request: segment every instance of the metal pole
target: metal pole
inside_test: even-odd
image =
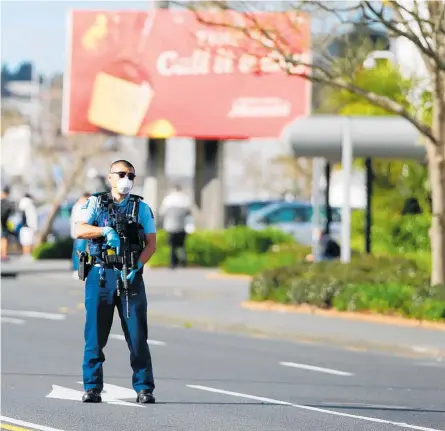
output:
[[[326,221],[326,225],[325,228],[328,235],[330,232],[330,226],[332,222],[332,209],[330,205],[330,190],[331,170],[331,166],[330,162],[326,158],[325,165],[324,174],[326,179],[325,202]]]
[[[342,222],[341,220],[341,261],[344,263],[349,263],[351,259],[351,215],[350,192],[350,186],[352,178],[353,152],[353,144],[351,140],[350,119],[346,116],[343,120],[342,153],[343,189]]]
[[[365,251],[367,254],[371,254],[372,242],[371,236],[372,224],[372,204],[373,182],[373,174],[372,159],[367,157],[365,161],[366,167],[366,203],[365,226]]]
[[[324,163],[322,158],[313,158],[313,168],[312,191],[312,205],[313,209],[312,226],[312,254],[315,261],[319,260],[320,254],[320,241],[321,219],[321,213],[322,197],[320,191],[320,183],[323,171],[323,167]]]

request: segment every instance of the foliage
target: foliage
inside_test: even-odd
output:
[[[186,246],[189,264],[193,266],[216,267],[222,263],[226,258],[237,256],[243,253],[259,254],[267,252],[271,247],[280,244],[295,244],[293,237],[279,230],[270,228],[260,231],[253,230],[243,226],[239,226],[219,231],[200,231],[193,233],[187,237]],[[51,243],[43,243],[35,248],[34,255],[35,259],[71,258],[73,240],[68,238]],[[148,264],[154,267],[169,266],[169,255],[168,236],[165,231],[161,230],[157,234],[157,251]]]
[[[419,319],[438,320],[445,320],[445,299],[443,286],[429,287],[429,273],[421,269],[414,260],[397,257],[377,257],[362,255],[353,257],[351,264],[343,264],[338,261],[321,262],[314,264],[304,262],[263,271],[252,278],[250,290],[252,299],[257,301],[271,300],[287,304],[307,304],[321,308],[335,308],[341,311],[347,310],[376,312],[386,314],[396,314]]]
[[[357,86],[367,91],[370,91],[381,96],[386,96],[399,103],[407,109],[412,109],[411,105],[409,101],[409,96],[415,84],[413,80],[405,78],[398,67],[387,61],[377,62],[377,65],[371,69],[357,67],[352,76],[352,82]],[[361,116],[386,116],[395,114],[389,110],[371,103],[371,102],[362,96],[352,92],[348,89],[326,88],[327,94],[323,109],[338,113],[342,115]]]
[[[445,210],[443,203],[445,166],[443,162],[445,127],[444,121],[445,103],[443,92],[445,81],[445,62],[442,57],[445,46],[445,34],[441,26],[444,16],[443,2],[425,2],[420,17],[417,1],[409,5],[399,0],[380,2],[361,1],[348,5],[332,2],[314,1],[285,2],[282,9],[288,20],[268,19],[268,15],[255,13],[265,9],[256,2],[238,2],[246,7],[237,6],[235,12],[227,2],[206,2],[212,9],[212,13],[202,13],[194,6],[199,22],[209,26],[227,28],[239,34],[239,39],[244,38],[245,49],[258,60],[267,57],[275,59],[283,72],[309,80],[313,83],[334,88],[342,94],[349,93],[349,107],[357,114],[357,102],[361,108],[361,115],[369,115],[373,104],[372,115],[392,114],[404,118],[418,130],[426,147],[431,183],[426,182],[426,170],[420,172],[422,179],[418,181],[413,177],[412,185],[421,184],[428,194],[431,188],[431,207],[435,215],[431,224],[432,239],[431,250],[431,283],[445,283],[445,230],[443,221]],[[391,70],[384,70],[385,63],[374,57],[381,57],[381,52],[370,53],[366,50],[357,50],[357,43],[367,35],[373,40],[378,35],[387,34],[387,46],[383,56],[396,62],[400,59],[389,50],[389,42],[394,41],[396,47],[403,41],[405,48],[417,56],[419,64],[416,71],[404,67],[404,73],[416,76],[415,92],[409,93],[410,80]],[[317,53],[317,61],[312,62],[301,48],[299,30],[303,36],[310,27],[304,17],[310,17],[310,24],[324,29],[311,42],[310,50]],[[372,73],[360,67],[361,65],[375,69]],[[410,197],[410,190],[402,190],[406,197]],[[421,206],[428,200],[421,198]],[[363,98],[370,103],[363,105]],[[221,14],[214,13],[219,7]],[[243,11],[242,18],[237,11]],[[401,168],[406,171],[406,163]],[[420,25],[422,32],[417,31]]]
[[[225,230],[217,231],[198,231],[191,234],[187,237],[186,245],[188,264],[193,266],[212,267],[218,267],[226,258],[237,256],[243,253],[251,253],[256,254],[265,253],[272,245],[283,243],[295,243],[294,237],[275,229],[267,229],[259,231],[253,230],[243,226],[237,226]],[[155,267],[169,266],[169,251],[167,238],[167,234],[161,231],[158,235],[157,246],[157,251],[150,261],[148,265]]]
[[[427,203],[430,190],[427,166],[416,161],[408,160],[383,160],[373,160],[374,186],[379,194],[383,192],[395,198],[395,202],[399,202],[405,198],[414,197],[419,200],[424,210],[428,207]],[[398,67],[387,61],[379,61],[373,69],[358,68],[353,75],[353,81],[354,85],[382,96],[389,97],[411,112],[416,108],[410,102],[410,96],[417,88],[417,84],[414,79],[405,78]],[[382,116],[395,115],[394,113],[372,103],[367,99],[346,89],[331,88],[326,87],[323,91],[322,111],[350,116]],[[424,92],[422,96],[421,110],[423,118],[427,121],[431,121],[431,92]],[[363,166],[363,160],[357,160],[356,164]]]
[[[303,261],[306,255],[308,255],[311,251],[310,247],[303,246],[298,244],[287,244],[284,246],[273,246],[268,252],[259,254],[258,253],[248,252],[242,253],[236,256],[229,257],[220,264],[221,269],[228,273],[254,275],[264,270],[280,267],[284,265],[291,265]]]
[[[51,243],[46,242],[41,244],[34,248],[33,253],[33,257],[40,260],[45,259],[71,259],[72,255],[73,245],[73,239],[66,237],[68,238],[63,238]]]

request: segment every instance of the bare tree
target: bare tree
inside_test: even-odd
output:
[[[51,202],[52,206],[38,237],[37,244],[45,242],[51,231],[53,223],[61,206],[69,194],[76,184],[80,177],[84,175],[85,166],[89,160],[103,153],[103,145],[105,140],[102,135],[93,135],[86,138],[77,136],[77,137],[66,139],[66,151],[54,151],[50,157],[47,153],[48,160],[58,163],[57,159],[66,158],[69,162],[69,166],[64,167],[62,175],[63,179],[61,184],[58,188]]]
[[[306,198],[309,198],[311,194],[312,176],[312,162],[306,158],[299,157],[297,158],[291,155],[281,155],[272,160],[272,163],[276,165],[281,172],[281,177],[283,182],[287,183],[285,192],[291,193],[294,196],[298,196]]]
[[[273,69],[270,64],[272,60],[289,74],[300,76],[313,82],[350,92],[366,99],[390,113],[403,117],[413,124],[421,134],[426,145],[432,194],[432,217],[431,236],[432,258],[432,284],[445,284],[445,64],[445,2],[413,0],[409,1],[400,0],[379,2],[367,1],[348,2],[316,1],[280,2],[280,8],[285,11],[280,20],[271,20],[257,13],[260,7],[258,2],[206,2],[207,11],[198,10],[192,5],[200,22],[215,28],[226,28],[243,36],[242,50],[258,60],[254,65],[264,73],[270,73]],[[408,41],[421,55],[426,70],[427,92],[430,96],[430,106],[419,105],[425,98],[411,99],[411,104],[361,88],[355,79],[357,68],[362,66],[369,52],[363,50],[362,55],[357,55],[357,50],[350,50],[350,26],[357,22],[357,16],[363,24],[370,26],[377,24],[385,29],[391,38]],[[317,45],[312,44],[312,56],[298,48],[298,41],[307,15],[324,36],[317,39]],[[334,39],[341,42],[343,50],[341,58],[332,54],[328,48]],[[242,57],[239,43],[235,50]]]
[[[62,106],[62,90],[56,83],[40,94],[44,100],[43,104],[44,108],[39,120],[33,126],[33,142],[32,149],[35,162],[42,162],[46,169],[47,199],[51,204],[51,208],[37,239],[37,245],[45,241],[50,233],[55,219],[61,206],[76,185],[82,184],[82,178],[85,173],[85,167],[90,160],[101,155],[105,152],[104,145],[107,136],[101,134],[87,135],[63,136],[60,129]],[[53,166],[58,168],[61,180],[58,184],[53,181]]]

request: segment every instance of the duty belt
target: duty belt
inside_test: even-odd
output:
[[[101,265],[99,264],[103,263],[105,268],[112,268],[116,266],[121,266],[123,263],[123,257],[115,254],[109,254],[103,251],[100,256],[95,256],[95,264]],[[131,267],[136,267],[138,258],[140,253],[139,246],[138,248],[130,251],[130,257]]]

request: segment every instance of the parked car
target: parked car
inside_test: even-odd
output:
[[[59,238],[70,237],[70,217],[72,209],[76,201],[65,201],[59,209],[59,210],[53,223],[51,232],[48,238],[48,241],[51,242]],[[52,206],[51,204],[48,204],[41,206],[37,209],[38,217],[39,229],[42,229],[45,222],[51,210]]]
[[[250,214],[247,220],[247,226],[253,229],[260,230],[272,226],[293,235],[297,242],[306,245],[312,245],[312,240],[313,226],[312,222],[313,214],[313,206],[309,203],[294,201],[283,201],[268,205]],[[331,236],[338,242],[340,242],[341,216],[341,208],[332,208],[332,221],[330,225]],[[326,208],[321,207],[322,225],[326,220]]]

